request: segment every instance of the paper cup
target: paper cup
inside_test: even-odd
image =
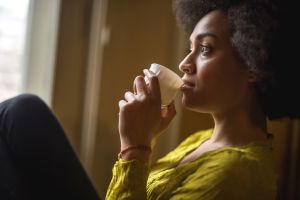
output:
[[[161,100],[162,106],[166,106],[170,104],[174,99],[179,91],[181,86],[182,86],[183,82],[179,76],[173,71],[168,68],[158,64],[154,63],[150,66],[149,70],[154,73],[155,73],[158,78],[160,86],[161,98]],[[146,83],[148,83],[148,80],[146,76],[145,79]]]

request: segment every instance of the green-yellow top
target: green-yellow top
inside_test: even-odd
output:
[[[194,161],[180,165],[177,165],[183,157],[197,148],[202,143],[210,138],[212,134],[212,129],[197,132],[189,137],[184,141],[174,150],[158,161],[151,167],[135,160],[131,161],[126,161],[120,160],[115,163],[113,170],[113,176],[106,195],[106,200],[115,200],[130,199],[143,200],[149,199],[153,200],[162,199],[170,199],[213,200],[217,199],[224,200],[264,200],[275,199],[277,186],[276,175],[273,168],[272,151],[273,137],[269,133],[269,138],[264,141],[254,142],[242,147],[227,147],[207,152],[202,155]]]

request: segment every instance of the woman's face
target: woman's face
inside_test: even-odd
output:
[[[246,93],[248,90],[248,71],[246,66],[237,55],[231,43],[231,29],[228,21],[225,15],[222,11],[216,10],[209,13],[198,22],[190,36],[190,53],[181,61],[179,68],[184,74],[182,78],[185,84],[182,86],[183,97],[182,101],[185,106],[195,111],[211,113],[222,113],[232,111],[240,106],[243,106],[243,104],[247,98]]]

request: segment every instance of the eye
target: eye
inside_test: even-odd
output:
[[[206,55],[204,54],[208,54],[211,50],[211,48],[209,46],[205,45],[200,45],[200,53]]]

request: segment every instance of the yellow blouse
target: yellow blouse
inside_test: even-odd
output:
[[[211,137],[212,133],[212,129],[196,132],[182,142],[177,148],[155,163],[151,168],[147,165],[135,160],[131,161],[126,161],[120,160],[115,163],[113,170],[113,176],[105,198],[111,200],[133,199],[140,200],[149,199],[153,200],[162,199],[169,199],[214,200],[218,199],[223,200],[264,200],[275,199],[277,186],[276,181],[277,177],[273,169],[272,152],[273,137],[270,133],[268,140],[251,143],[242,147],[227,147],[207,152],[202,155],[194,161],[177,166],[177,165],[183,157],[197,148],[202,143]]]

